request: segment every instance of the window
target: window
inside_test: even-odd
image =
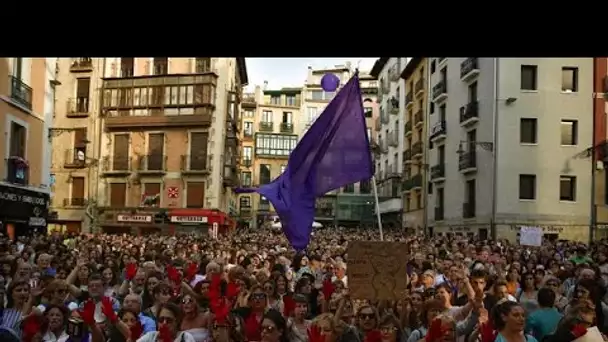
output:
[[[121,58],[120,73],[120,77],[132,77],[134,74],[134,58],[123,57]]]
[[[281,174],[284,173],[285,169],[286,169],[287,165],[281,165],[281,169],[279,170],[281,170]]]
[[[359,192],[362,194],[367,194],[371,193],[371,185],[370,180],[364,180],[366,181],[361,181],[359,184]]]
[[[252,158],[252,147],[250,146],[244,146],[243,149],[243,159],[246,160],[251,160]]]
[[[110,207],[114,207],[121,208],[126,206],[126,183],[110,183]]]
[[[248,187],[252,186],[252,173],[250,172],[241,172],[241,183],[243,187]]]
[[[364,114],[366,118],[371,118],[373,115],[373,108],[371,107],[364,107]]]
[[[69,205],[74,206],[85,206],[85,178],[83,177],[73,177],[71,181],[71,194],[70,201]]]
[[[90,80],[90,77],[84,78],[77,78],[77,86],[76,93],[77,97],[75,102],[76,108],[74,108],[75,112],[80,113],[88,113],[89,109]]]
[[[275,105],[281,105],[281,99],[280,95],[276,96],[271,96],[270,100],[270,104]]]
[[[244,121],[243,126],[243,132],[245,136],[253,136],[253,122],[249,121]]]
[[[164,170],[164,145],[165,137],[163,133],[150,133],[148,136],[148,154],[146,157],[146,163],[143,165],[149,170]]]
[[[560,201],[576,201],[576,177],[572,176],[560,176]]]
[[[140,206],[147,207],[159,207],[160,205],[161,193],[162,195],[161,187],[161,183],[145,183],[142,192],[141,201]]]
[[[371,140],[372,138],[371,128],[367,127],[366,129],[368,138],[368,140]]]
[[[522,174],[519,177],[519,199],[528,200],[534,200],[536,197],[536,175]]]
[[[168,73],[168,57],[154,57],[153,60],[154,71],[154,75],[164,75]]]
[[[293,116],[292,112],[283,112],[282,117],[282,123],[291,124],[293,123]]]
[[[207,164],[207,150],[208,134],[204,132],[192,132],[190,135],[190,170],[197,171],[206,170]]]
[[[275,134],[269,134],[257,133],[255,139],[255,151],[256,155],[263,155],[282,156],[287,157],[295,147],[297,143],[297,135]]]
[[[251,197],[249,196],[241,196],[239,200],[240,208],[251,208]]]
[[[253,118],[254,116],[254,112],[255,111],[247,109],[249,110],[245,110],[244,113],[243,117],[248,118]]]
[[[537,143],[537,118],[520,118],[520,143],[535,144]]]
[[[343,193],[354,193],[354,184],[350,184],[346,185],[343,189]]]
[[[577,145],[577,121],[573,120],[561,120],[561,145]]]
[[[418,209],[422,209],[423,207],[423,205],[421,191],[416,191],[416,197],[417,207]]]
[[[272,121],[272,111],[266,111],[266,110],[262,112],[262,116],[261,120],[262,122],[271,123]]]
[[[296,100],[296,96],[294,95],[286,95],[286,105],[289,106],[297,106]]]
[[[196,57],[195,62],[195,73],[203,73],[210,72],[211,70],[211,58],[205,57]]]
[[[259,175],[259,184],[262,185],[270,183],[271,179],[271,165],[269,164],[260,164]]]
[[[204,208],[204,202],[205,182],[187,182],[187,186],[186,193],[187,191],[186,202],[186,208]]]
[[[323,91],[321,90],[310,90],[312,91],[308,91],[308,99],[316,101],[323,100]]]
[[[15,122],[11,122],[10,141],[10,146],[9,148],[11,157],[18,157],[25,158],[26,144],[27,129],[23,126]]]
[[[436,70],[436,62],[434,59],[431,63],[430,67],[431,73],[432,75]]]
[[[521,90],[537,90],[537,65],[521,65]]]
[[[316,120],[317,116],[317,108],[315,107],[307,107],[307,109],[308,123],[311,124]]]
[[[434,102],[430,102],[430,112],[432,115],[435,111],[435,106]]]
[[[578,67],[562,67],[562,91],[567,92],[578,92]]]
[[[474,82],[468,86],[468,102],[471,103],[477,101],[478,95],[478,87],[477,82]]]

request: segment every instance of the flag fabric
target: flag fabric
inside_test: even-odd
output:
[[[315,199],[324,195],[328,192],[356,182],[370,179],[373,174],[373,168],[365,119],[363,109],[358,74],[354,75],[336,95],[302,138],[290,155],[285,171],[271,183],[263,185],[256,189],[242,189],[236,192],[256,192],[268,199],[272,204],[281,220],[284,233],[291,244],[298,251],[305,249],[309,243],[315,211]]]

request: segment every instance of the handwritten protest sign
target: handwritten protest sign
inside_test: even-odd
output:
[[[406,264],[408,260],[409,251],[409,247],[406,243],[396,242],[366,241],[353,241],[349,243],[348,254],[348,265],[347,272],[349,291],[352,298],[357,299],[380,300],[398,300],[403,298],[403,294],[407,288],[408,278]]]
[[[542,246],[542,240],[543,232],[541,228],[539,227],[522,226],[520,229],[520,245],[531,246]]]

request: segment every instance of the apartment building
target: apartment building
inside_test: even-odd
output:
[[[0,58],[0,77],[8,82],[0,82],[0,130],[3,134],[2,148],[0,148],[0,173],[2,177],[0,181],[0,232],[11,238],[27,234],[31,231],[45,232],[49,218],[50,190],[53,182],[50,171],[50,135],[53,130],[54,104],[53,100],[55,88],[56,58]]]
[[[444,168],[444,178],[431,171],[431,185],[429,189],[428,210],[429,233],[478,235],[483,239],[488,237],[516,239],[522,226],[542,226],[545,237],[587,241],[588,235],[589,213],[591,200],[588,194],[591,184],[591,162],[575,156],[593,144],[593,58],[446,58],[430,58],[430,99],[433,103],[430,112],[431,136],[443,131],[443,138],[434,136],[428,152],[431,169]]]
[[[97,200],[96,214],[100,217],[97,225],[107,232],[135,231],[142,234],[161,231],[176,232],[206,232],[206,228],[217,225],[220,230],[235,228],[233,217],[237,215],[237,196],[231,189],[239,184],[239,118],[242,87],[248,83],[244,58],[205,58],[145,57],[141,58],[105,58],[101,90],[100,119],[103,132],[100,139],[98,187],[95,196]]]
[[[284,88],[277,90],[266,89],[266,85],[262,88],[257,86],[254,94],[248,94],[246,103],[243,107],[242,129],[243,141],[242,151],[241,180],[242,185],[246,187],[257,186],[269,183],[284,171],[290,154],[297,144],[301,103],[301,88]],[[239,204],[240,216],[244,227],[258,228],[270,217],[275,213],[269,200],[262,196],[255,194],[241,194],[239,198]]]
[[[374,208],[375,204],[372,191],[371,180],[345,186],[341,189],[335,190],[316,200],[315,220],[322,223],[346,226],[360,226],[371,225],[374,221]],[[318,69],[308,68],[308,74],[303,91],[304,96],[301,138],[337,92],[325,92],[321,86],[321,79],[325,74],[332,73],[340,79],[340,86],[346,84],[354,72],[350,64],[346,63],[345,65],[339,65],[332,68]],[[372,133],[379,110],[376,102],[378,91],[376,77],[361,70],[359,74],[364,111],[366,119],[367,133],[371,140]]]
[[[428,164],[426,158],[426,150],[428,143],[427,135],[428,111],[428,93],[427,89],[428,83],[428,59],[421,57],[415,57],[410,60],[402,72],[401,77],[405,82],[405,91],[404,112],[405,116],[404,137],[405,141],[403,145],[405,149],[402,154],[403,168],[402,182],[403,200],[403,227],[413,233],[421,232],[426,225],[427,177]],[[445,136],[445,125],[440,122],[431,128],[430,142],[438,141]],[[444,171],[439,165],[430,170],[440,176]]]
[[[593,146],[584,157],[589,157],[594,165],[593,184],[595,188],[592,192],[594,195],[594,202],[591,211],[591,217],[590,224],[596,227],[593,237],[597,239],[608,237],[608,172],[605,170],[608,165],[608,136],[606,116],[608,113],[607,101],[608,97],[608,57],[594,57],[593,102],[594,138]]]
[[[94,209],[97,187],[99,157],[98,153],[101,134],[101,129],[99,117],[99,103],[105,59],[101,58],[58,58],[57,63],[57,79],[60,83],[55,92],[55,106],[54,129],[51,135],[53,145],[51,171],[55,181],[53,188],[53,198],[51,209],[57,216],[52,222],[52,230],[63,232],[87,232],[91,230],[91,215],[90,210]]]
[[[404,83],[400,76],[409,59],[398,57],[384,57],[377,60],[371,71],[371,75],[378,79],[379,93],[378,97],[379,111],[379,116],[376,120],[375,126],[377,146],[375,159],[376,167],[376,172],[375,176],[378,189],[379,202],[379,210],[384,224],[390,227],[402,227],[403,218],[402,183],[404,140],[403,127],[405,115],[404,113],[405,89]]]

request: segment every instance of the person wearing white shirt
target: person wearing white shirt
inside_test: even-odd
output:
[[[340,261],[336,263],[335,267],[336,267],[335,271],[335,275],[331,278],[332,282],[339,280],[343,282],[345,287],[347,288],[348,286],[348,282],[346,274],[346,269],[347,267],[345,263],[341,261]]]

